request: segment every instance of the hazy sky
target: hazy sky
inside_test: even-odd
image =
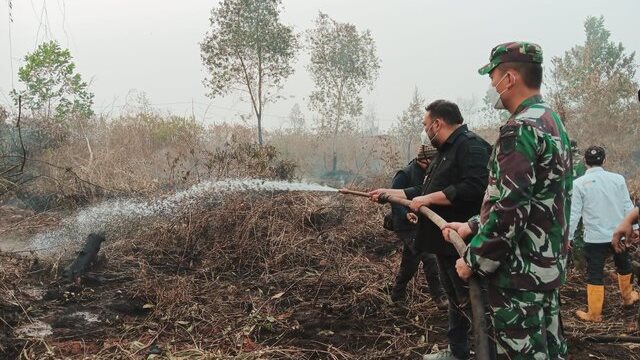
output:
[[[546,63],[574,45],[584,41],[583,22],[586,17],[604,15],[613,40],[621,42],[631,51],[640,50],[640,39],[636,20],[640,10],[640,0],[540,0],[535,2],[515,1],[452,1],[284,0],[282,19],[300,32],[309,28],[320,10],[339,21],[351,22],[361,29],[371,29],[382,64],[375,90],[365,96],[365,103],[375,107],[382,128],[387,128],[407,105],[416,85],[427,100],[482,97],[489,83],[488,78],[477,75],[477,68],[487,62],[490,49],[498,43],[513,40],[527,40],[539,43],[543,49]],[[16,75],[25,54],[34,50],[41,41],[55,39],[70,49],[80,73],[91,82],[96,112],[119,112],[130,89],[145,91],[156,108],[182,115],[191,114],[192,108],[197,118],[210,122],[233,121],[250,110],[249,105],[235,97],[210,100],[202,83],[205,73],[201,63],[199,46],[208,28],[210,11],[218,1],[114,0],[13,0],[13,24],[9,22],[8,0],[0,1],[0,104],[9,105],[8,91],[19,86]],[[304,106],[313,85],[305,69],[308,55],[301,53],[296,64],[296,72],[286,83],[281,93],[288,99],[267,106],[265,124],[269,128],[284,126],[291,107],[297,102]]]

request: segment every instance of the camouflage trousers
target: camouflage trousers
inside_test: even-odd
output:
[[[584,248],[585,244],[584,239],[584,227],[583,222],[581,217],[578,223],[576,230],[573,237],[572,248],[569,253],[567,259],[568,261],[567,268],[575,268],[581,271],[585,269],[585,257]]]
[[[560,316],[560,301],[558,289],[544,292],[538,292],[501,288],[495,286],[491,284],[488,288],[488,300],[495,330],[497,349],[497,359],[567,359],[567,347],[563,333],[562,324]]]

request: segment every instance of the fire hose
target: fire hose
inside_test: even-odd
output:
[[[485,306],[482,294],[482,288],[479,281],[475,275],[468,280],[469,288],[469,297],[471,305],[472,315],[472,326],[474,337],[476,359],[481,360],[488,360],[492,358],[490,348],[489,338],[486,321]],[[432,210],[423,205],[418,211],[441,229],[445,226],[446,221]],[[466,244],[456,231],[451,231],[449,234],[450,241],[454,246],[460,257],[462,257],[466,248]],[[387,202],[407,207],[411,204],[410,200],[387,195],[383,193],[379,197],[379,202],[383,203]],[[339,192],[344,194],[370,198],[371,197],[368,193],[344,189],[340,189]]]

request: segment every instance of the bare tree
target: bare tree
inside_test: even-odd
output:
[[[416,86],[411,100],[407,108],[397,117],[397,121],[392,129],[392,133],[397,137],[402,147],[406,152],[406,158],[409,162],[416,151],[412,147],[418,143],[420,133],[423,128],[422,122],[425,111],[425,100],[420,94]]]
[[[380,61],[377,57],[375,43],[369,31],[358,32],[357,28],[351,24],[338,22],[321,12],[315,22],[315,28],[307,32],[307,36],[311,53],[311,60],[307,68],[315,84],[315,88],[309,98],[310,107],[320,115],[320,130],[332,136],[333,147],[332,162],[332,171],[336,170],[337,164],[336,140],[340,132],[347,129],[353,129],[355,120],[362,112],[362,101],[361,92],[365,89],[372,89],[380,67]]]
[[[249,96],[258,127],[258,144],[263,145],[262,126],[263,109],[265,104],[277,98],[277,93],[284,81],[294,72],[293,63],[299,48],[298,40],[291,27],[279,22],[281,0],[224,0],[219,7],[212,10],[210,20],[211,28],[201,45],[202,60],[209,73],[204,82],[210,91],[209,97],[223,96],[238,90],[246,92]]]
[[[362,116],[360,127],[363,135],[366,136],[374,136],[378,135],[380,130],[379,127],[379,119],[374,104],[369,104],[364,112]]]
[[[300,108],[300,106],[297,102],[292,108],[290,112],[288,121],[289,121],[291,128],[294,133],[301,133],[305,131],[306,125],[306,121],[305,117]]]

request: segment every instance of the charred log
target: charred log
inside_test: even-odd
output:
[[[83,247],[76,258],[64,271],[63,275],[71,280],[77,280],[85,274],[93,265],[97,261],[97,256],[101,246],[101,243],[105,241],[105,237],[104,234],[97,234],[93,233],[88,236]]]

